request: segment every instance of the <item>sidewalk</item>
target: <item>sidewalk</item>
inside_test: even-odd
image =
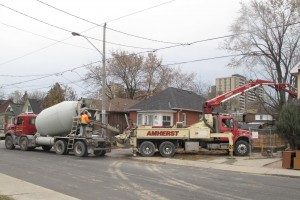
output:
[[[238,172],[255,174],[266,175],[284,176],[291,177],[300,178],[300,170],[288,169],[284,169],[281,167],[282,159],[274,157],[272,158],[267,157],[263,157],[258,154],[254,154],[250,157],[235,157],[231,158],[227,156],[205,156],[204,158],[191,160],[185,158],[185,155],[181,156],[180,155],[180,159],[172,158],[163,158],[159,156],[155,157],[136,157],[133,159],[137,160],[151,162],[156,162],[160,163],[194,167],[215,169],[227,171],[231,171]]]
[[[6,175],[0,173],[0,194],[3,195],[8,196],[14,199],[15,200],[78,200],[75,198],[59,193],[52,190],[35,185]]]

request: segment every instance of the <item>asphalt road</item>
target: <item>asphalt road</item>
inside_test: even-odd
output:
[[[176,166],[172,165],[149,163],[136,161],[132,159],[130,151],[126,150],[113,150],[113,152],[103,157],[94,157],[80,158],[73,155],[58,156],[53,152],[44,152],[40,149],[25,152],[18,149],[12,150],[6,150],[4,146],[4,141],[0,141],[0,173],[8,175],[47,188],[81,199],[133,199],[157,199],[161,200],[174,199],[203,199],[207,200],[218,199],[231,199],[244,200],[253,199],[257,200],[261,199],[266,200],[299,199],[300,193],[300,179],[295,178],[268,176],[261,176],[230,172],[226,172],[218,170]]]

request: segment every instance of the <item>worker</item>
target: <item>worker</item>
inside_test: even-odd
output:
[[[85,137],[86,137],[86,128],[90,120],[89,121],[89,116],[87,111],[85,109],[80,116],[80,121],[82,128],[82,136]]]

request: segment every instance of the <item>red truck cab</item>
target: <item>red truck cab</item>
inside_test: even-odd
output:
[[[214,118],[215,125],[214,127],[216,131],[222,133],[226,132],[230,132],[233,134],[234,150],[235,154],[238,155],[248,155],[249,152],[251,147],[249,145],[250,140],[251,136],[250,132],[246,130],[239,129],[236,122],[232,116],[226,115],[220,115]],[[228,141],[228,138],[224,137],[225,138],[220,138],[220,141]]]
[[[33,114],[21,114],[15,119],[14,124],[9,125],[7,129],[7,132],[12,132],[17,135],[20,134],[29,135],[33,135],[37,132],[35,124],[35,120],[37,115]]]
[[[228,132],[232,132],[234,140],[242,136],[244,136],[248,138],[250,137],[250,132],[246,130],[239,129],[237,126],[236,120],[231,116],[226,116],[228,115],[223,116],[223,115],[217,118],[219,126],[219,131],[217,131],[221,133]]]

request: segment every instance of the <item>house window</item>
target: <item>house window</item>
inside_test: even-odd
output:
[[[143,120],[143,115],[142,114],[138,114],[137,121],[137,125],[142,125],[143,123],[142,118]]]
[[[33,111],[30,105],[28,105],[28,113],[33,113]]]
[[[182,120],[183,126],[186,126],[186,113],[183,113],[182,116]]]
[[[171,126],[171,116],[163,116],[163,121],[162,125],[165,126]]]
[[[153,124],[153,117],[155,116],[151,115],[145,115],[145,124],[150,125],[152,126]]]

